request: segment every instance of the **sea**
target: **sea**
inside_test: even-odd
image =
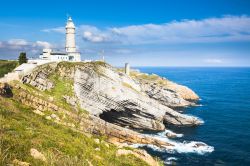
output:
[[[200,106],[190,107],[183,109],[183,113],[195,116],[201,118],[205,123],[196,127],[184,127],[168,126],[166,131],[158,133],[148,134],[171,142],[177,146],[172,150],[160,149],[153,146],[149,146],[137,145],[145,149],[151,154],[158,157],[163,160],[165,165],[175,165],[202,166],[211,165],[222,166],[226,165],[239,166],[250,166],[250,68],[228,67],[220,67],[216,68],[212,67],[135,67],[139,70],[146,73],[159,75],[177,83],[187,86],[197,93],[201,97],[197,104]],[[169,139],[165,137],[166,132],[173,132],[178,134],[178,138]],[[194,148],[195,144],[201,142],[206,145],[199,148]]]

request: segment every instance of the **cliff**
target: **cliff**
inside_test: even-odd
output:
[[[40,98],[33,96],[33,94],[27,93],[25,89],[12,87],[14,94],[14,98],[5,96],[9,91],[1,91],[5,94],[3,98],[1,92],[0,99],[0,165],[14,165],[19,166],[42,165],[46,166],[57,165],[69,165],[80,166],[84,165],[88,166],[97,165],[116,165],[120,166],[127,165],[135,166],[139,165],[141,166],[150,165],[157,166],[161,164],[145,152],[145,151],[137,149],[119,147],[107,142],[105,138],[97,135],[93,136],[85,132],[78,130],[76,126],[72,125],[77,121],[70,121],[71,118],[66,117],[62,119],[62,115],[65,115],[60,108],[48,103]],[[31,107],[31,105],[35,106],[37,104],[46,105],[52,109],[50,111],[46,110],[40,111]],[[124,150],[128,154],[121,154]],[[4,86],[7,90],[10,87]],[[91,121],[93,126],[93,121]]]
[[[95,156],[81,156],[78,161],[72,161],[73,159],[69,156],[69,160],[75,164],[81,162],[91,165],[91,163],[105,165],[116,162],[120,165],[128,164],[129,165],[160,165],[144,151],[132,149],[123,149],[124,144],[148,144],[157,146],[161,148],[173,148],[173,144],[136,132],[136,130],[143,130],[160,131],[165,129],[165,126],[172,125],[198,125],[202,123],[198,118],[191,116],[182,114],[174,110],[175,108],[195,105],[198,96],[193,91],[186,87],[174,83],[164,78],[154,75],[148,75],[144,73],[136,72],[132,72],[130,77],[119,70],[103,62],[77,63],[62,62],[60,63],[52,63],[39,66],[29,73],[23,76],[22,81],[14,81],[0,85],[1,113],[5,119],[5,125],[8,127],[9,116],[5,117],[8,111],[15,116],[25,116],[25,120],[21,119],[24,124],[34,125],[25,121],[29,121],[27,117],[30,111],[30,117],[40,121],[34,114],[41,117],[46,121],[54,122],[46,126],[55,124],[71,130],[74,132],[82,134],[81,139],[90,141],[84,135],[89,134],[99,138],[99,141],[104,137],[103,143],[98,146],[91,143],[89,146],[97,147],[97,150],[92,148],[90,152],[107,159],[107,156],[101,153],[105,151],[104,147],[113,146],[112,144],[118,144],[118,148],[116,147],[106,150],[109,154],[110,160],[106,161],[100,159],[96,159]],[[132,155],[130,163],[126,163],[123,159],[124,155]],[[69,148],[59,145],[60,153],[69,154],[60,151]],[[48,158],[50,151],[43,149],[45,153],[45,158]],[[4,130],[3,136],[10,134],[8,129]],[[115,161],[112,160],[114,153],[119,158]],[[32,160],[26,158],[21,161],[31,161],[31,163],[37,163]],[[58,127],[53,132],[61,132]],[[21,129],[29,128],[31,126],[26,126]],[[77,148],[74,144],[66,146],[71,146]],[[44,131],[40,128],[39,131],[46,132],[49,130]],[[64,141],[58,138],[63,145]],[[65,163],[67,157],[63,157]],[[10,112],[19,113],[14,115]],[[33,138],[26,139],[34,141]],[[52,161],[56,163],[61,163],[58,161]],[[13,158],[8,159],[8,161],[13,160]],[[51,133],[52,136],[57,133]],[[139,158],[137,162],[135,158]],[[24,152],[27,153],[27,148]],[[111,145],[106,142],[112,143]]]
[[[151,79],[144,79],[136,74],[130,77],[107,64],[102,62],[82,63],[74,63],[62,62],[42,66],[36,69],[31,73],[23,77],[23,83],[29,84],[43,91],[53,91],[56,82],[53,81],[53,78],[57,78],[66,80],[71,83],[68,85],[72,87],[72,91],[71,98],[77,102],[81,108],[89,112],[90,114],[100,118],[108,122],[122,126],[134,129],[149,130],[153,130],[157,131],[166,129],[164,124],[181,125],[197,125],[202,123],[200,120],[194,117],[182,114],[175,111],[171,108],[192,105],[193,103],[187,100],[197,100],[198,96],[192,91],[186,87],[178,85],[174,83],[161,78],[157,76],[156,81],[160,79],[159,83],[157,83]],[[65,98],[69,98],[69,94],[65,94]]]

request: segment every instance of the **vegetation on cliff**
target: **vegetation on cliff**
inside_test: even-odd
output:
[[[146,165],[148,164],[133,155],[125,155],[117,156],[117,147],[111,144],[106,143],[103,139],[99,137],[97,142],[93,137],[76,132],[64,126],[57,124],[31,112],[31,109],[20,104],[12,99],[0,97],[0,119],[1,123],[0,128],[0,165],[5,165],[18,161],[28,162],[32,165],[109,165]],[[31,156],[30,151],[31,148],[35,148],[45,156],[46,161],[39,160]]]
[[[21,52],[18,58],[19,64],[20,65],[24,63],[27,63],[28,59],[27,60],[26,52]]]
[[[0,77],[2,77],[6,74],[10,72],[15,68],[17,67],[18,63],[17,61],[10,61],[4,60],[0,60]]]
[[[1,125],[0,131],[1,141],[0,157],[3,165],[13,163],[13,160],[24,161],[36,165],[147,165],[148,161],[139,157],[144,156],[141,152],[132,151],[106,143],[109,141],[115,144],[123,142],[171,146],[174,145],[141,135],[129,129],[121,128],[124,126],[145,130],[164,130],[164,122],[177,125],[197,125],[200,121],[194,117],[180,114],[167,106],[185,106],[191,104],[184,99],[189,99],[194,92],[187,88],[176,84],[164,78],[154,75],[149,75],[142,73],[132,71],[130,77],[107,64],[103,62],[74,63],[66,62],[50,63],[39,66],[30,73],[23,76],[22,80],[8,83],[12,86],[13,98],[4,98],[0,97]],[[40,161],[31,157],[30,150],[33,148],[44,154],[46,161]],[[132,116],[131,112],[136,113],[137,116]],[[156,162],[151,156],[151,161]],[[106,139],[99,137],[103,135]],[[108,118],[113,118],[110,122]],[[98,136],[98,141],[94,140]],[[98,114],[101,115],[98,119]],[[93,137],[92,134],[97,136]]]

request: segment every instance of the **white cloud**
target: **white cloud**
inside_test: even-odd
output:
[[[221,59],[216,59],[212,58],[214,59],[205,59],[204,62],[211,64],[219,64],[223,63],[223,60]]]
[[[100,35],[96,35],[89,31],[84,31],[83,34],[83,39],[87,40],[88,41],[96,43],[100,42],[104,42],[105,40],[105,36]]]
[[[127,54],[132,53],[132,51],[128,49],[119,49],[115,50],[115,53],[122,54]]]
[[[3,47],[7,45],[8,46],[12,49],[16,49],[21,48],[28,45],[28,42],[26,40],[22,39],[12,39],[8,40],[5,44],[3,41]]]
[[[168,23],[160,24],[151,24],[133,25],[121,27],[117,27],[107,28],[101,29],[94,26],[86,25],[82,25],[77,28],[77,33],[86,41],[96,43],[110,42],[128,44],[147,44],[170,43],[186,43],[209,42],[220,42],[243,41],[250,41],[250,17],[246,16],[225,16],[220,18],[209,18],[201,20],[189,20],[173,21]],[[54,28],[45,30],[43,31],[52,32],[56,32],[65,33],[64,27]]]
[[[41,41],[29,42],[24,39],[11,39],[7,41],[0,41],[0,45],[1,51],[7,51],[5,52],[12,51],[18,51],[16,52],[24,51],[32,53],[32,54],[35,53],[42,51],[40,50],[44,48],[50,48],[54,46],[48,42],[44,41]]]
[[[20,52],[26,52],[28,57],[38,57],[38,56],[42,51],[43,48],[50,48],[54,47],[58,48],[60,46],[56,45],[55,45],[45,41],[28,41],[24,39],[9,39],[11,40],[4,41],[0,41],[0,59],[15,59],[19,56]]]
[[[216,42],[239,41],[250,41],[250,17],[244,16],[237,17],[233,16],[226,16],[222,18],[211,18],[200,20],[190,20],[174,21],[169,23],[161,24],[153,24],[135,25],[124,27],[116,28],[112,28],[111,31],[115,34],[122,36],[125,41],[127,40],[128,43],[136,44],[157,43],[172,43],[179,42],[177,43],[196,42]]]
[[[97,43],[110,42],[112,38],[113,37],[109,35],[109,33],[99,29],[96,27],[88,25],[81,25],[81,27],[80,25],[78,29],[77,27],[77,33],[81,36],[83,40],[95,43]]]
[[[250,16],[226,16],[219,18],[210,18],[199,20],[188,20],[174,21],[162,24],[151,24],[133,25],[120,27],[102,28],[98,28],[94,26],[88,25],[81,25],[77,27],[77,34],[85,41],[95,43],[103,43],[108,42],[128,44],[148,44],[171,43],[187,43],[210,42],[223,42],[246,41],[250,41]],[[57,27],[55,28],[41,30],[45,32],[50,32],[65,33],[65,27]]]
[[[32,45],[35,47],[49,48],[52,48],[52,44],[48,43],[50,42],[42,41],[37,41]]]
[[[52,32],[61,33],[65,33],[65,27],[55,27],[57,28],[51,28],[41,30],[44,32]]]

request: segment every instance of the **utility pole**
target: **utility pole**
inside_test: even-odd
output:
[[[101,61],[105,62],[104,51],[103,49],[99,54],[100,54],[100,61]]]

